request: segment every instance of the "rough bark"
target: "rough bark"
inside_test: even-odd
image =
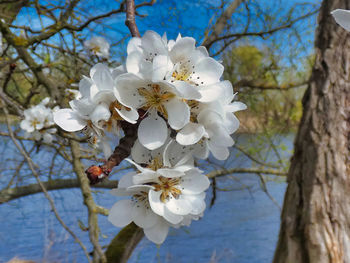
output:
[[[283,207],[280,233],[274,260],[275,263],[289,262],[294,263],[313,262],[317,263],[330,262],[350,262],[350,119],[350,33],[346,32],[334,22],[330,12],[338,8],[350,9],[350,2],[346,0],[324,0],[319,14],[315,45],[316,59],[309,85],[303,100],[303,115],[295,143],[295,150],[288,175],[288,186]]]

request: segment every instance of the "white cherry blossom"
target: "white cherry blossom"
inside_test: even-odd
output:
[[[105,38],[99,36],[95,36],[90,39],[91,40],[87,40],[84,42],[84,46],[87,51],[94,55],[99,56],[99,57],[108,59],[109,55],[109,50],[110,46],[108,42]]]
[[[20,126],[25,132],[24,136],[27,138],[33,137],[35,140],[39,140],[43,139],[44,142],[50,143],[53,139],[52,135],[56,133],[56,128],[50,127],[54,124],[53,119],[53,112],[57,110],[57,108],[52,109],[47,107],[47,105],[51,98],[45,98],[38,104],[28,109],[24,110],[24,116],[25,118],[21,121]]]
[[[164,143],[167,137],[167,125],[165,119],[172,129],[180,129],[188,123],[190,118],[190,109],[185,100],[199,98],[200,94],[193,88],[189,88],[184,90],[179,90],[170,84],[163,81],[157,82],[153,82],[149,80],[145,80],[136,75],[131,73],[127,73],[119,76],[116,80],[116,94],[122,104],[133,109],[142,109],[149,114],[141,121],[138,131],[138,137],[140,142],[146,147],[151,150],[161,147]]]
[[[123,176],[119,182],[118,188],[111,191],[112,194],[118,196],[131,196],[131,199],[127,199],[121,200],[114,204],[109,213],[108,220],[117,227],[123,227],[132,222],[143,229],[145,234],[148,239],[157,244],[163,243],[168,233],[169,227],[169,223],[160,216],[153,212],[150,206],[148,198],[148,193],[151,187],[147,186],[141,186],[133,185],[132,180],[134,173],[130,173]]]

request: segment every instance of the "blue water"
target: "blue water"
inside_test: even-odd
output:
[[[194,221],[190,227],[178,229],[172,229],[163,245],[158,247],[144,238],[136,248],[129,262],[137,263],[156,262],[174,262],[178,263],[197,262],[226,262],[249,263],[271,262],[278,235],[280,210],[260,188],[258,178],[254,175],[235,175],[233,179],[226,177],[217,178],[217,184],[218,188],[225,191],[218,191],[214,206],[206,210],[203,218],[198,221]],[[35,260],[39,262],[85,262],[86,260],[79,246],[60,225],[51,211],[48,202],[41,193],[28,197],[19,199],[0,206],[0,262],[5,262],[16,256],[20,258]],[[74,231],[87,247],[91,251],[87,232],[83,232],[78,225],[78,219],[86,225],[86,208],[83,203],[79,189],[53,191],[49,193],[55,200],[58,211],[67,225]],[[101,231],[101,244],[106,245],[120,230],[111,225],[104,216],[99,216]],[[281,207],[286,185],[281,179],[267,182],[268,191]],[[114,196],[109,195],[107,190],[99,190],[95,195],[97,203],[105,207],[110,208],[116,200]],[[229,168],[239,165],[251,166],[249,161],[241,159],[233,154],[228,164]],[[291,147],[292,138],[288,138],[284,141]],[[210,204],[211,194],[209,190],[206,204]]]

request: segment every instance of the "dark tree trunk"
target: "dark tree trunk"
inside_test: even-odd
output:
[[[274,260],[275,263],[294,263],[313,262],[317,263],[330,262],[350,262],[350,119],[350,33],[344,30],[334,22],[330,12],[336,8],[350,9],[350,0],[324,0],[320,10],[315,46],[316,61],[313,70],[310,83],[303,100],[303,115],[295,143],[295,150],[288,176],[288,185],[282,213],[280,233]]]

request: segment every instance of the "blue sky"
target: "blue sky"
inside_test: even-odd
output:
[[[191,36],[197,39],[198,44],[203,40],[204,33],[210,23],[214,23],[218,13],[218,7],[222,1],[206,0],[184,0],[180,1],[174,0],[158,0],[154,6],[147,6],[139,9],[139,13],[147,16],[143,18],[137,17],[137,24],[141,33],[151,29],[161,34],[166,32],[169,38],[175,38],[180,33],[185,36]],[[293,52],[298,53],[299,57],[306,56],[311,53],[313,49],[314,33],[316,25],[316,15],[311,17],[296,24],[296,31],[300,35],[291,34],[292,30],[283,30],[270,37],[263,39],[258,37],[242,38],[236,45],[248,44],[257,46],[261,48],[268,47],[274,48],[282,57],[290,53],[296,60],[296,56]],[[291,7],[300,4],[295,9],[294,14],[301,15],[306,13],[313,7],[310,5],[301,5],[306,1],[298,0],[251,0],[249,7],[249,11],[251,15],[250,25],[247,31],[252,32],[261,31],[268,22],[274,25],[279,25],[282,18],[289,12]],[[98,23],[92,23],[89,28],[82,32],[82,38],[89,38],[94,35],[101,35],[107,38],[111,44],[116,44],[120,40],[129,36],[129,32],[127,28],[124,24],[125,14],[118,14],[102,20],[102,24]],[[98,0],[94,1],[82,0],[78,6],[78,16],[83,14],[93,16],[104,13],[119,7],[118,1],[104,0]],[[24,8],[18,17],[16,23],[22,25],[30,25],[36,29],[40,29],[40,23],[46,26],[53,22],[48,19],[43,18],[42,22],[37,17],[33,8]],[[247,8],[242,4],[232,18],[232,32],[242,32],[247,22]],[[122,55],[126,53],[126,41],[123,44],[112,47],[112,58],[119,59]],[[56,4],[64,4],[63,0],[49,1]],[[320,0],[309,1],[316,5],[320,4]],[[58,38],[52,37],[50,41],[57,42]],[[213,52],[218,47],[213,47],[212,54]],[[143,2],[142,0],[135,3]],[[269,21],[263,20],[267,18]]]

